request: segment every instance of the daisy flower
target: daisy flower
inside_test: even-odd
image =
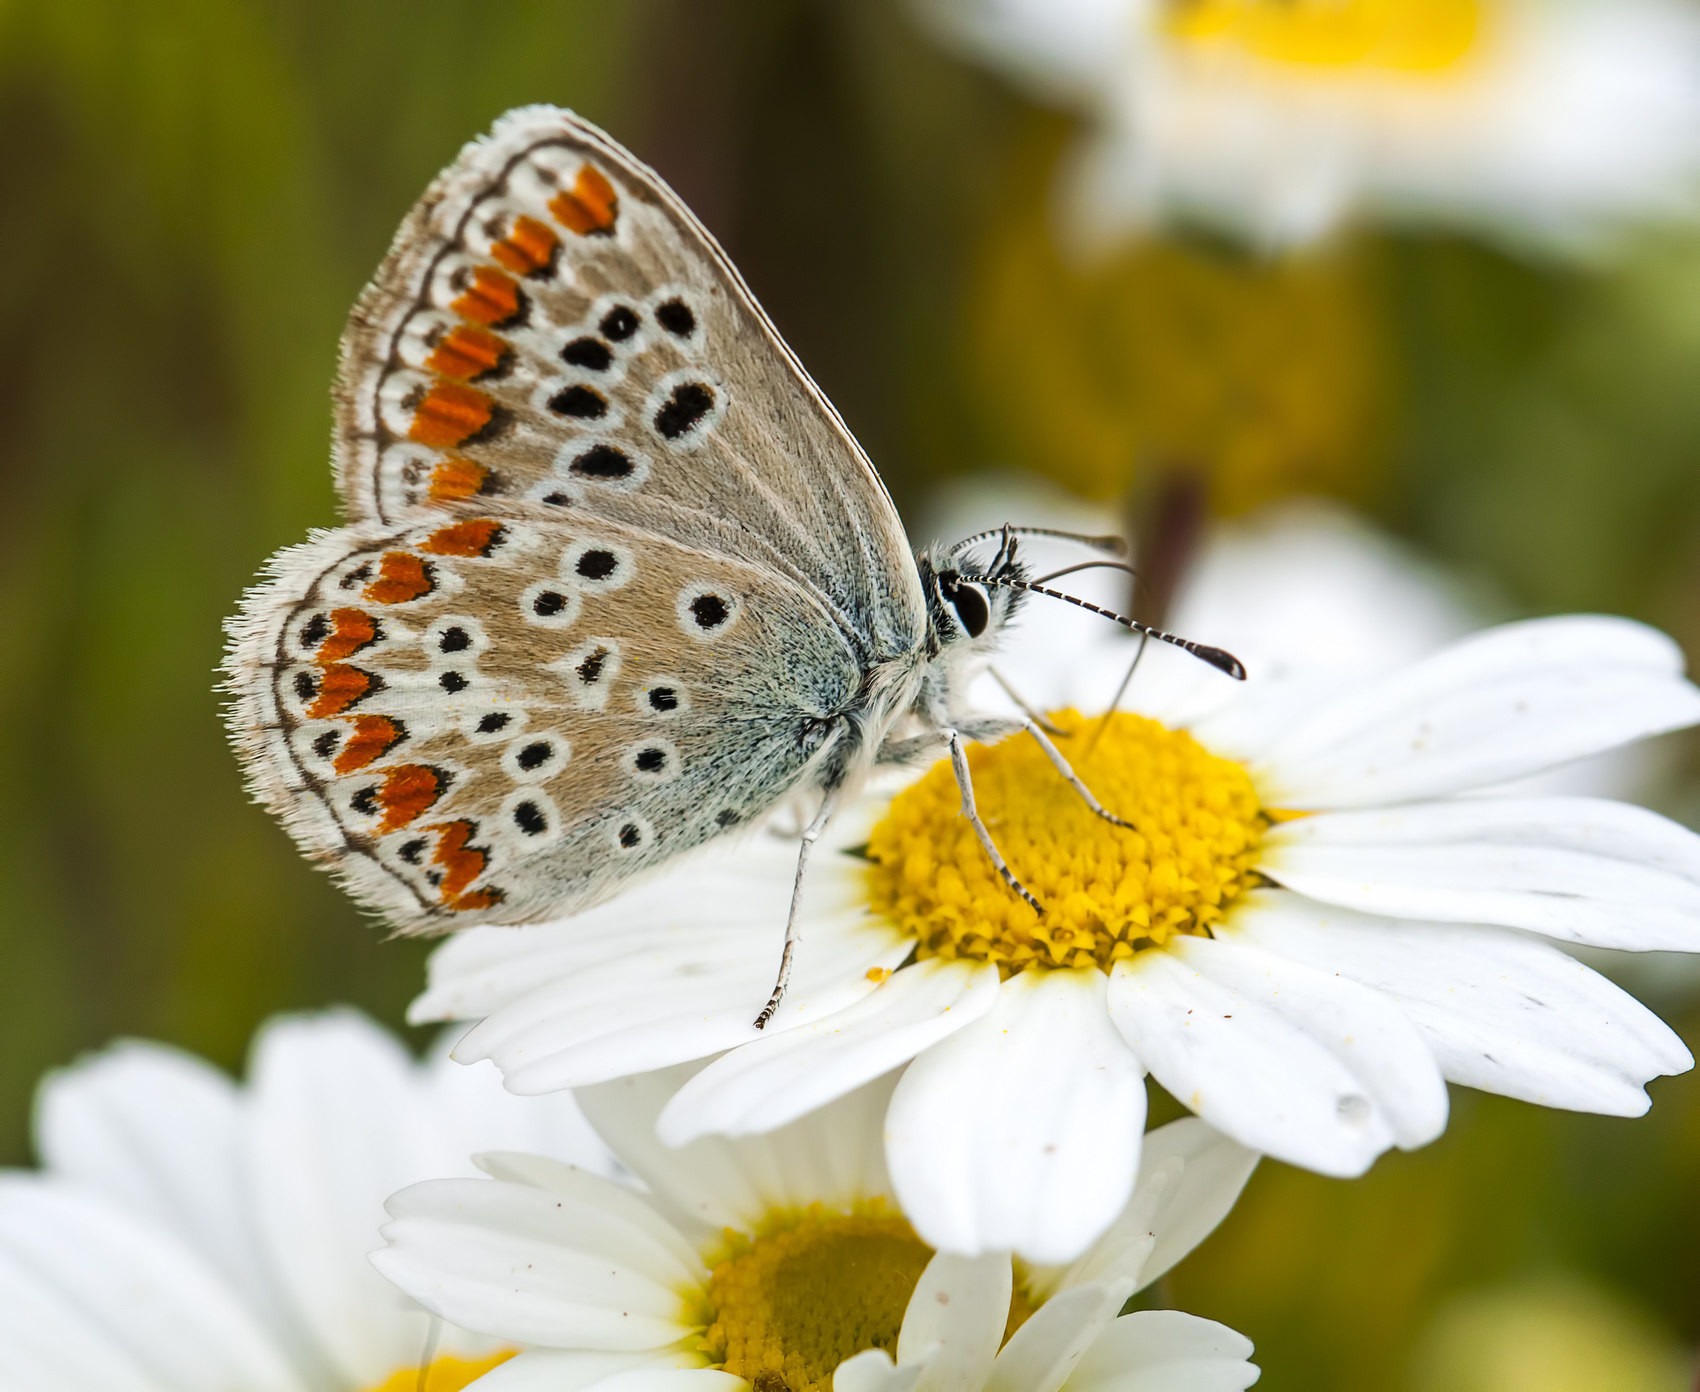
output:
[[[649,1187],[642,1195],[549,1158],[513,1153],[479,1157],[490,1178],[428,1181],[393,1196],[377,1267],[441,1318],[530,1348],[476,1384],[479,1392],[547,1392],[623,1388],[780,1392],[1238,1392],[1257,1379],[1247,1340],[1218,1324],[1165,1309],[1118,1315],[1126,1302],[1199,1243],[1233,1205],[1257,1158],[1191,1118],[1152,1132],[1140,1184],[1101,1240],[1070,1265],[1013,1264],[1007,1252],[969,1258],[934,1252],[896,1208],[878,1140],[891,1080],[878,1081],[797,1122],[758,1138],[703,1138],[674,1151],[656,1142],[656,1116],[691,1070],[672,1070],[586,1089],[579,1100],[617,1154]]]
[[[438,1059],[417,1065],[394,1039],[360,1015],[341,1011],[272,1021],[255,1038],[248,1084],[240,1086],[203,1061],[163,1044],[127,1041],[46,1078],[38,1092],[36,1128],[42,1171],[0,1175],[0,1382],[8,1387],[93,1392],[454,1392],[512,1355],[514,1347],[441,1324],[402,1297],[369,1266],[388,1193],[423,1176],[467,1172],[470,1152],[493,1145],[533,1145],[609,1174],[616,1168],[569,1096],[525,1103],[504,1093],[495,1080]]]
[[[1068,180],[1070,225],[1088,238],[1111,236],[1166,212],[1199,218],[1265,246],[1307,242],[1357,211],[1462,224],[1523,240],[1583,247],[1623,219],[1692,212],[1700,152],[1700,17],[1673,0],[1044,0],[924,0],[918,8],[950,43],[1030,84],[1041,96],[1083,108],[1093,123]]]
[[[970,753],[980,809],[1009,864],[1046,909],[1038,916],[991,871],[942,764],[892,796],[871,791],[809,867],[795,980],[782,1013],[761,1037],[750,1026],[769,988],[795,860],[795,842],[772,834],[715,851],[606,905],[553,926],[472,929],[437,949],[415,1019],[477,1019],[453,1056],[498,1063],[512,1091],[543,1094],[718,1053],[659,1113],[660,1138],[672,1144],[776,1128],[904,1064],[885,1122],[886,1157],[902,1209],[929,1246],[962,1254],[1011,1249],[1037,1262],[1071,1260],[1100,1236],[1126,1201],[1138,1166],[1149,1072],[1180,1102],[1246,1146],[1330,1175],[1360,1175],[1388,1147],[1420,1147],[1445,1128],[1448,1080],[1554,1107],[1636,1116],[1647,1108],[1646,1081],[1691,1067],[1689,1050],[1655,1015],[1555,944],[1700,951],[1700,837],[1640,807],[1588,797],[1493,795],[1493,786],[1700,719],[1700,697],[1669,638],[1625,619],[1564,616],[1489,629],[1382,676],[1236,684],[1166,651],[1149,653],[1132,690],[1143,710],[1093,722],[1063,710],[1061,747],[1125,829],[1093,817],[1025,735]],[[1129,649],[1106,643],[1051,657],[1089,692],[1113,692]]]

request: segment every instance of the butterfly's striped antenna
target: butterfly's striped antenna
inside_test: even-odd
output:
[[[1007,524],[974,534],[951,545],[945,553],[946,558],[953,557],[981,542],[1008,535],[1040,537],[1073,542],[1117,556],[1125,556],[1129,550],[1128,542],[1120,536],[1109,535],[1097,536],[1050,528],[1033,526],[1019,526]]]
[[[1075,564],[1036,578],[1030,583],[1042,585],[1070,574],[1090,569],[1101,568],[1118,569],[1133,577],[1136,583],[1142,583],[1142,578],[1134,567],[1120,561],[1094,560]],[[1150,636],[1150,632],[1141,632],[1138,647],[1131,663],[1122,678],[1106,711],[1113,712],[1118,709],[1145,652]],[[1081,753],[1081,758],[1089,757],[1109,725],[1107,719],[1098,724]],[[1001,684],[1002,678],[993,670],[992,674]],[[1048,733],[1059,734],[1058,730],[1051,728]]]
[[[1150,626],[1075,596],[1031,582],[993,575],[964,573],[960,579],[988,585],[1033,593],[1064,601],[1106,618],[1132,631],[1180,648],[1237,680],[1246,680],[1245,668],[1236,657],[1222,649],[1198,643]]]
[[[1137,570],[1126,562],[1105,560],[1093,560],[1074,564],[1033,579],[1032,584],[1041,585],[1074,573],[1089,569],[1102,568],[1117,569],[1129,575],[1137,582],[1141,582],[1142,578]]]

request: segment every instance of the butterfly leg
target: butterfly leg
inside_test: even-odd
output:
[[[1134,824],[1112,813],[1103,807],[1046,733],[1036,722],[1029,720],[1025,728],[1038,744],[1058,772],[1095,815],[1117,826],[1132,830],[1136,829]]]
[[[1108,714],[1118,710],[1121,702],[1131,683],[1146,649],[1149,634],[1141,633],[1135,654],[1107,708],[1106,718],[1100,722],[1082,752],[1082,758],[1089,757],[1108,726]]]
[[[1008,680],[994,667],[989,667],[987,671],[1021,712],[1028,721],[1039,726],[1047,733],[1053,735],[1066,735],[1066,731],[1045,719],[1041,713],[1027,703]]]
[[[812,848],[823,832],[837,808],[838,788],[828,790],[816,815],[803,832],[790,904],[781,959],[776,981],[769,999],[754,1021],[754,1027],[759,1030],[764,1028],[778,1010],[787,989],[796,945],[799,938],[797,923],[800,899],[806,868]]]
[[[988,671],[1025,716],[1024,728],[1031,734],[1051,763],[1095,815],[1117,826],[1134,830],[1133,824],[1113,814],[1102,806],[1052,740],[1050,735],[1063,735],[1067,733],[1047,720],[1025,701],[1007,680],[993,667]],[[1122,691],[1128,682],[1124,679]]]
[[[988,857],[1007,885],[1030,905],[1037,914],[1044,915],[1043,907],[1033,894],[1019,881],[1010,869],[977,811],[971,776],[961,732],[953,729],[947,731],[953,768],[961,795],[961,813],[970,822]]]

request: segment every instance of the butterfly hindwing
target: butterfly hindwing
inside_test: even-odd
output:
[[[634,874],[766,811],[794,785],[818,747],[819,720],[855,693],[860,667],[815,599],[762,568],[607,520],[565,516],[543,504],[481,509],[450,505],[398,527],[369,522],[336,530],[281,555],[234,625],[232,725],[253,786],[311,856],[334,865],[356,896],[406,931],[433,931],[488,921],[518,923],[566,913],[602,897]]]
[[[900,522],[879,478],[837,415],[792,356],[714,240],[659,178],[603,133],[565,111],[534,106],[505,116],[489,138],[469,145],[409,215],[389,256],[350,319],[338,396],[338,475],[350,517],[394,524],[466,500],[517,502],[606,517],[759,562],[812,589],[869,662],[912,649],[925,621],[919,586]]]

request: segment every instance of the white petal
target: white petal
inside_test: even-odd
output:
[[[889,1354],[880,1349],[868,1349],[844,1361],[835,1371],[832,1383],[832,1392],[914,1392],[925,1365],[913,1364],[900,1367],[894,1365]]]
[[[408,1012],[411,1023],[482,1018],[529,994],[539,982],[558,979],[625,954],[635,940],[664,940],[671,935],[699,931],[708,935],[748,932],[768,914],[786,912],[797,847],[763,834],[740,844],[711,846],[701,857],[636,885],[613,901],[558,922],[521,928],[487,927],[456,933],[433,952],[428,967],[428,987]]]
[[[1152,1310],[1132,1313],[1115,1320],[1086,1353],[1067,1385],[1068,1392],[1241,1392],[1257,1381],[1261,1371],[1248,1361],[1253,1350],[1251,1342],[1227,1326],[1176,1311]]]
[[[687,921],[625,932],[617,956],[561,970],[484,1020],[456,1046],[455,1057],[465,1063],[491,1057],[503,1071],[510,1091],[532,1094],[583,1086],[702,1057],[778,1034],[847,1007],[874,990],[881,973],[896,969],[913,946],[859,910],[852,916],[808,921],[784,1007],[765,1035],[752,1024],[773,986],[781,938],[758,913],[750,925],[718,929]],[[783,906],[776,922],[783,929]]]
[[[440,1317],[510,1342],[589,1350],[626,1351],[666,1348],[690,1333],[701,1286],[667,1280],[675,1265],[666,1247],[616,1212],[545,1189],[493,1180],[439,1180],[411,1186],[390,1198],[391,1221],[382,1232],[389,1246],[373,1254],[372,1263],[404,1291]]]
[[[590,1392],[607,1387],[609,1379],[638,1370],[703,1369],[707,1359],[701,1354],[682,1350],[630,1352],[594,1352],[575,1350],[535,1349],[520,1353],[470,1385],[480,1392]],[[678,1384],[678,1392],[719,1392],[722,1388],[748,1386],[739,1379],[727,1384],[724,1374],[707,1369],[694,1382]]]
[[[907,1305],[898,1343],[898,1364],[926,1364],[916,1386],[918,1392],[979,1392],[993,1363],[1007,1323],[1013,1284],[1011,1261],[1006,1253],[969,1259],[940,1252],[931,1259]]]
[[[1512,780],[1644,737],[1700,722],[1700,691],[1681,678],[1681,652],[1662,634],[1624,619],[1572,616],[1506,625],[1466,639],[1413,666],[1326,703],[1269,748],[1252,770],[1267,805],[1319,810],[1411,801]]]
[[[678,1146],[709,1132],[739,1135],[769,1130],[784,1124],[896,1068],[984,1015],[997,1002],[999,975],[993,964],[935,958],[901,969],[852,1007],[815,1022],[743,1045],[710,1064],[687,1083],[662,1112],[657,1130],[665,1143]]]
[[[614,1081],[582,1090],[578,1095],[587,1115],[624,1161],[668,1209],[714,1231],[727,1227],[747,1231],[775,1209],[806,1207],[815,1201],[836,1209],[890,1194],[879,1131],[893,1080],[887,1079],[856,1091],[825,1108],[772,1132],[741,1138],[706,1136],[676,1149],[663,1144],[656,1133],[656,1119],[669,1098],[693,1074],[691,1065]]]
[[[464,1155],[450,1160],[423,1105],[414,1063],[394,1038],[351,1010],[273,1020],[256,1035],[251,1063],[246,1158],[254,1211],[269,1262],[299,1322],[327,1363],[350,1385],[376,1383],[416,1358],[429,1321],[370,1267],[365,1255],[377,1246],[385,1196],[407,1183],[465,1162]]]
[[[1700,885],[1657,871],[1575,851],[1485,844],[1420,847],[1290,846],[1272,851],[1259,866],[1273,880],[1312,899],[1389,917],[1516,927],[1564,941],[1623,950],[1700,951]]]
[[[0,1179],[0,1355],[14,1368],[34,1370],[14,1385],[63,1392],[230,1392],[302,1392],[306,1384],[273,1339],[214,1269],[167,1231],[132,1217],[103,1197],[81,1192],[61,1181],[33,1176]]]
[[[1196,1118],[1186,1118],[1158,1128],[1145,1136],[1136,1191],[1109,1231],[1069,1268],[1028,1268],[1028,1289],[1038,1297],[1111,1276],[1129,1278],[1139,1290],[1162,1276],[1208,1236],[1232,1208],[1260,1157]]]
[[[1036,1262],[1071,1260],[1107,1228],[1133,1191],[1145,1114],[1143,1070],[1109,1024],[1103,973],[1091,970],[1021,973],[1003,985],[995,1011],[920,1056],[899,1081],[886,1121],[886,1156],[901,1205],[920,1235],[937,1249],[971,1253],[1011,1249]]]
[[[616,1374],[587,1388],[585,1392],[749,1392],[750,1384],[743,1379],[717,1369],[661,1369],[635,1370]]]
[[[508,1150],[547,1155],[609,1178],[621,1172],[617,1158],[591,1127],[570,1091],[534,1098],[521,1098],[505,1090],[499,1070],[488,1061],[465,1066],[452,1060],[444,1050],[429,1060],[422,1082],[427,1110],[443,1134],[445,1151],[457,1160],[480,1150]],[[425,1177],[443,1177],[467,1171],[458,1164]]]
[[[916,0],[915,9],[943,41],[988,60],[1035,87],[1039,95],[1052,100],[1091,100],[1092,89],[1111,76],[1127,45],[1129,21],[1127,0],[1088,0],[1062,5],[1036,0]]]
[[[35,1116],[36,1144],[46,1168],[175,1233],[214,1265],[255,1310],[285,1338],[276,1289],[265,1270],[242,1180],[237,1089],[229,1078],[206,1062],[181,1050],[150,1042],[125,1041],[45,1078],[37,1094]]]
[[[602,1249],[622,1261],[628,1261],[656,1282],[677,1287],[699,1284],[705,1274],[700,1257],[689,1241],[660,1214],[648,1197],[600,1176],[543,1156],[498,1151],[477,1156],[478,1167],[497,1181],[534,1186],[568,1202],[557,1210],[586,1213],[582,1235],[584,1246],[594,1247],[606,1219],[613,1225]]]
[[[1185,938],[1117,965],[1110,981],[1110,1015],[1128,1043],[1174,1096],[1223,1132],[1254,1149],[1324,1173],[1349,1176],[1361,1173],[1389,1145],[1418,1146],[1443,1130],[1448,1102],[1440,1073],[1420,1034],[1392,1002],[1378,993],[1225,939]]]
[[[1700,884],[1700,834],[1643,807],[1602,798],[1575,796],[1508,797],[1481,796],[1360,811],[1326,813],[1299,818],[1273,827],[1265,836],[1266,846],[1400,847],[1484,843],[1572,850],[1642,866]]]
[[[776,967],[798,851],[797,841],[762,832],[738,842],[715,842],[682,863],[625,891],[617,899],[556,923],[517,928],[483,927],[455,934],[433,953],[428,969],[428,987],[408,1012],[411,1022],[488,1017],[528,996],[542,983],[560,980],[632,953],[653,953],[679,941],[688,954],[693,937],[749,943],[749,950],[772,954],[769,971]],[[812,858],[799,910],[804,936],[798,959],[799,975],[820,934],[849,919],[860,931],[895,940],[894,931],[866,915],[862,862],[844,852],[866,836],[853,807],[837,818]]]
[[[1549,1106],[1637,1116],[1649,1105],[1642,1085],[1653,1077],[1687,1070],[1693,1057],[1672,1030],[1626,992],[1553,946],[1510,930],[1451,924],[1407,923],[1366,916],[1276,891],[1256,893],[1236,910],[1224,935],[1249,941],[1276,953],[1372,986],[1398,1001],[1426,1038],[1447,1077],[1454,1081]]]
[[[1443,804],[1303,818],[1272,831],[1258,866],[1277,881],[1314,899],[1401,918],[1504,924],[1570,941],[1633,950],[1700,950],[1700,837],[1643,809],[1587,798],[1507,799],[1478,798]]]
[[[1058,1392],[1087,1351],[1115,1317],[1134,1289],[1130,1281],[1113,1278],[1070,1290],[1049,1300],[1018,1329],[998,1356],[986,1385],[986,1392]]]

